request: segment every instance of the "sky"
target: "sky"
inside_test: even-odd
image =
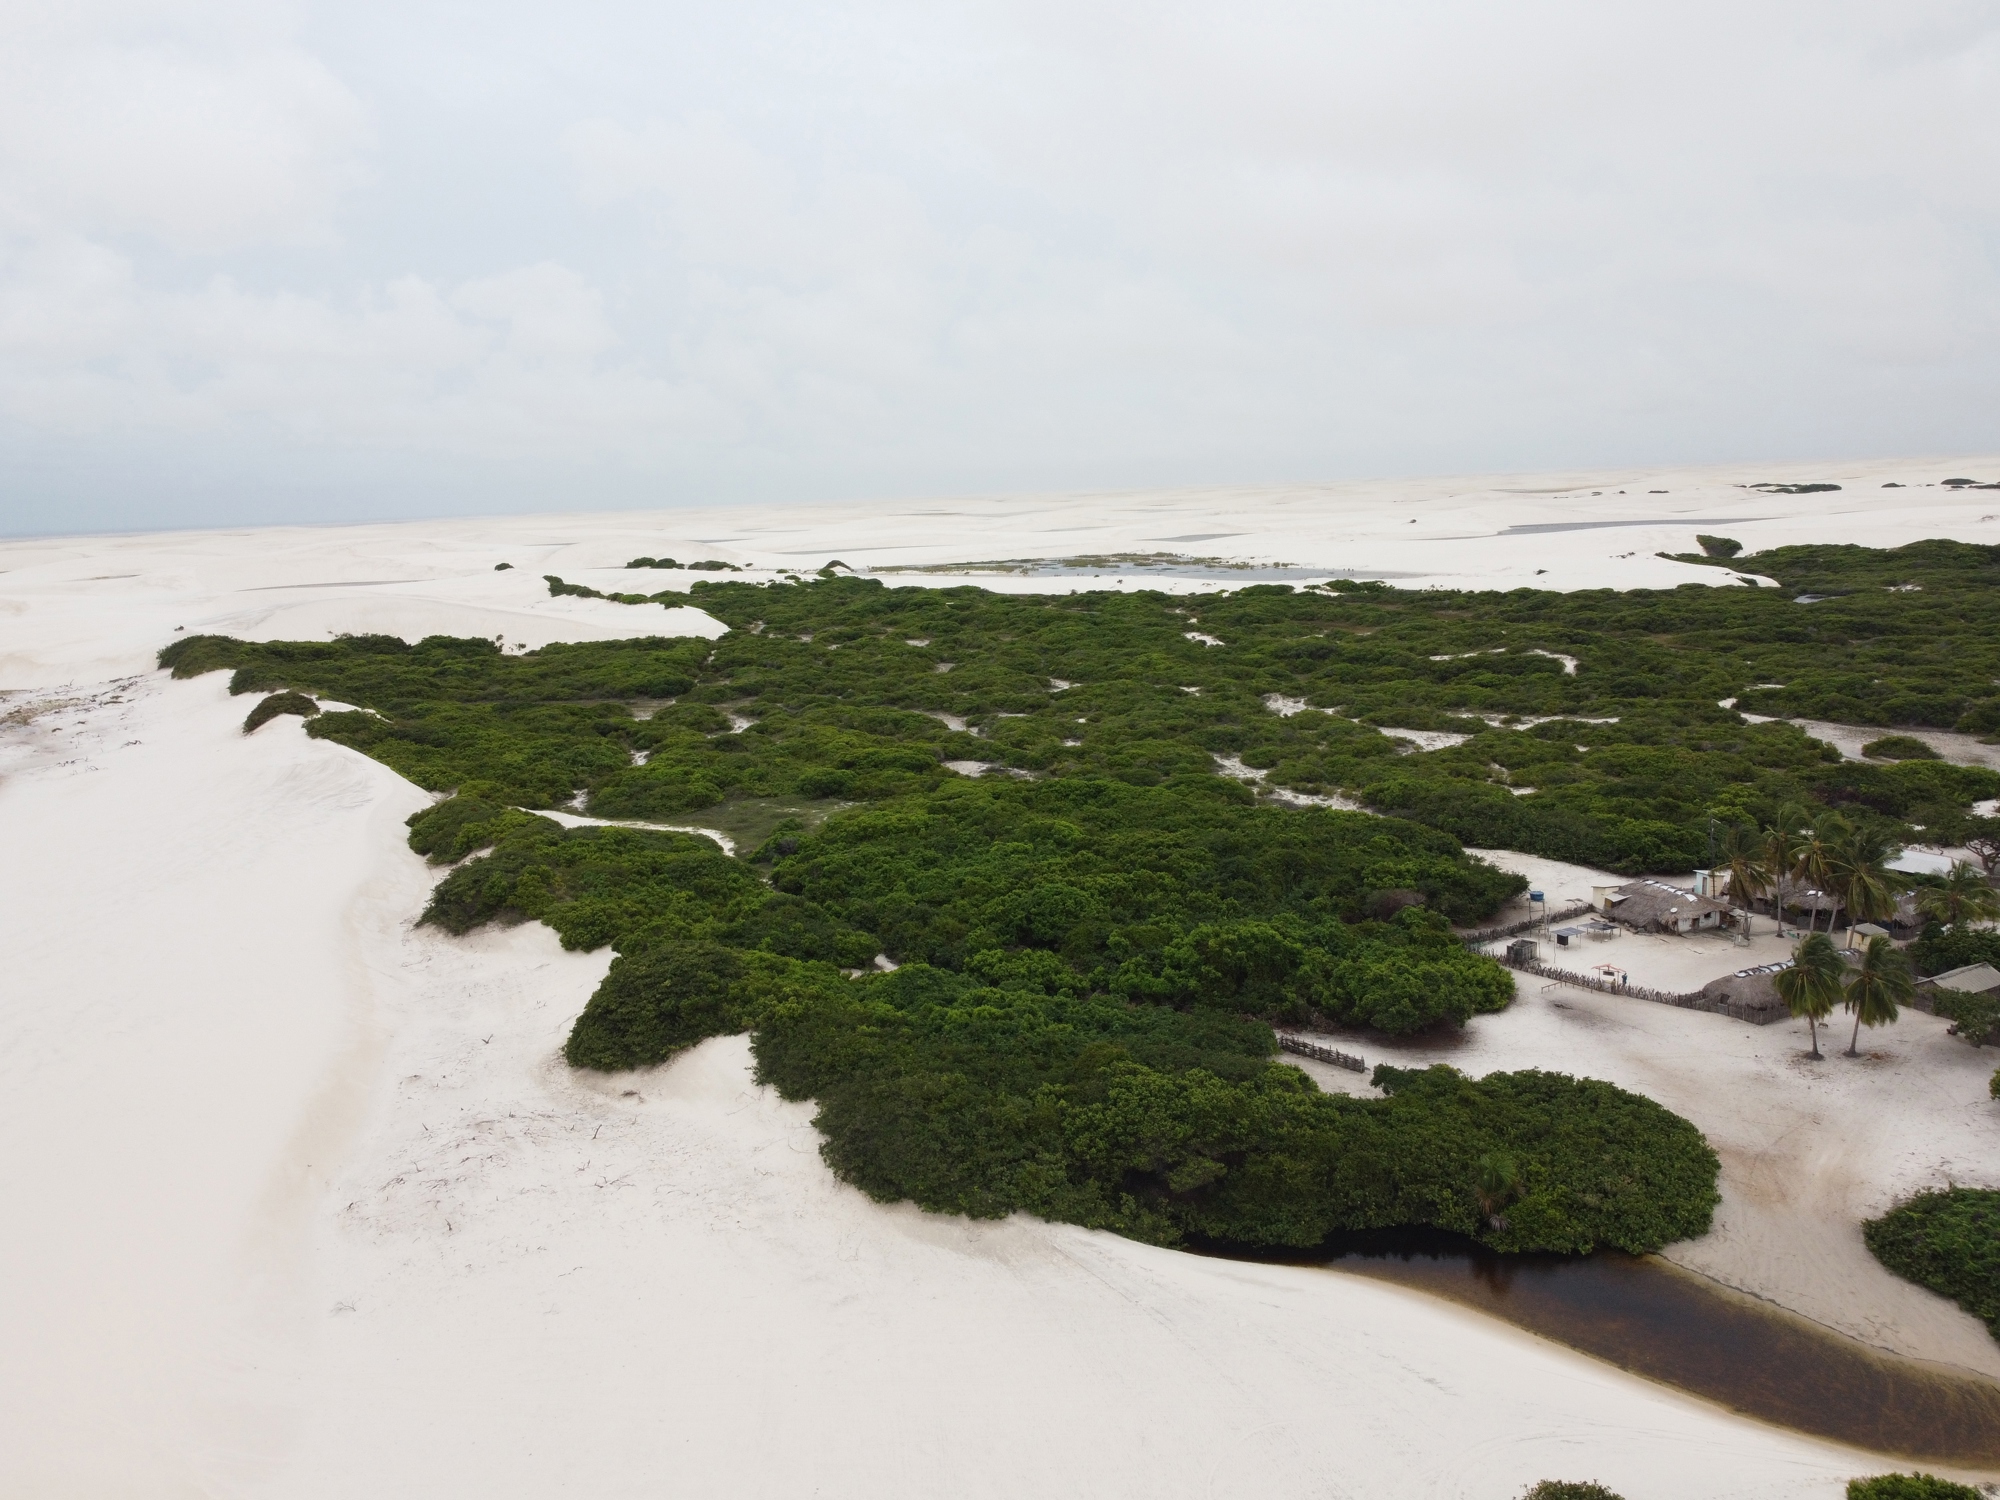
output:
[[[2000,3],[1712,0],[1093,3],[1089,0],[514,4],[514,0],[0,0],[0,533],[1291,481],[1665,463],[1995,452],[2000,439]]]

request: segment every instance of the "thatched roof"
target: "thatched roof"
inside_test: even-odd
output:
[[[1774,982],[1776,974],[1792,966],[1788,960],[1740,971],[1709,982],[1702,989],[1703,996],[1741,1006],[1759,1014],[1758,1019],[1765,1017],[1773,1019],[1786,1013],[1786,1006],[1777,993]]]
[[[1615,888],[1606,895],[1605,913],[1618,922],[1636,928],[1674,927],[1696,921],[1712,913],[1720,916],[1730,911],[1727,903],[1658,881],[1642,880]]]

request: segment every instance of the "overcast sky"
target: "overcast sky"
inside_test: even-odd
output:
[[[183,0],[0,0],[0,532],[1303,479],[1629,463],[2000,450],[2000,3],[1692,0],[1224,4],[856,0],[846,4]]]

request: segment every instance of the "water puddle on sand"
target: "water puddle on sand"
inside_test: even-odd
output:
[[[1475,1309],[1625,1369],[1778,1426],[1889,1455],[1979,1469],[2000,1468],[2000,1383],[1875,1350],[1795,1315],[1685,1272],[1660,1259],[1605,1252],[1586,1257],[1494,1254],[1442,1233],[1394,1231],[1348,1236],[1311,1260],[1286,1259],[1413,1288]]]

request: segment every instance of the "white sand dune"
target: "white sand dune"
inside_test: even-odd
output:
[[[8,960],[0,1010],[0,1494],[45,1497],[1230,1495],[1508,1497],[1543,1476],[1598,1477],[1635,1500],[1736,1496],[1835,1498],[1845,1477],[1892,1465],[1743,1420],[1450,1306],[1337,1273],[1206,1261],[1030,1219],[980,1225],[872,1203],[825,1172],[806,1109],[753,1086],[742,1040],[714,1041],[660,1071],[601,1081],[571,1077],[557,1049],[608,957],[564,953],[539,926],[453,939],[411,926],[434,876],[403,846],[401,821],[428,799],[382,767],[279,720],[247,739],[219,675],[176,685],[145,668],[176,627],[282,635],[343,630],[474,631],[526,642],[636,634],[633,610],[538,594],[543,570],[574,577],[635,552],[710,555],[777,562],[776,531],[916,536],[921,517],[853,510],[756,516],[571,518],[0,543],[0,892]],[[1564,1066],[1637,1086],[1696,1119],[1724,1152],[1728,1190],[1719,1232],[1676,1257],[1769,1296],[1819,1286],[1811,1314],[1893,1346],[1984,1369],[1963,1315],[1856,1258],[1852,1215],[1947,1170],[1971,1177],[1994,1162],[1994,1121],[1960,1096],[1970,1053],[1915,1017],[1876,1042],[1883,1062],[1795,1067],[1796,1038],[1660,1008],[1534,992],[1452,1052],[1462,1066]],[[1223,530],[1251,508],[1243,496],[1121,497],[1161,537]],[[1603,532],[1540,538],[1551,582],[1595,578]],[[1979,527],[1930,510],[1876,520],[1874,541]],[[937,541],[938,561],[990,552],[999,529]],[[1486,499],[1485,525],[1540,513],[1545,498]],[[1825,1214],[1825,1254],[1802,1251],[1798,1223]],[[714,626],[658,611],[646,627]]]

